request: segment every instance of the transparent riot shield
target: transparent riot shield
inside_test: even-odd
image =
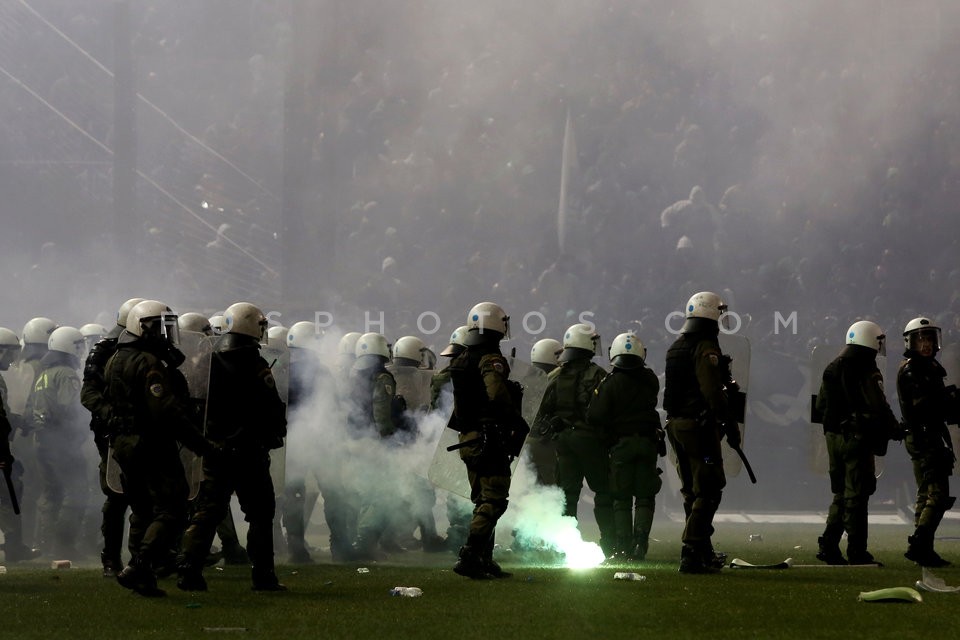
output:
[[[822,424],[822,417],[816,409],[817,396],[822,382],[824,371],[831,361],[838,356],[839,350],[836,346],[826,345],[818,345],[813,350],[810,361],[809,391],[810,403],[810,421],[811,427],[809,431],[810,453],[808,461],[810,470],[819,476],[827,476],[829,469],[828,457]]]
[[[270,367],[281,399],[286,406],[289,399],[290,364],[290,352],[285,342],[275,343],[269,342],[261,347],[261,354]],[[270,451],[271,462],[270,466],[271,476],[274,486],[275,495],[282,495],[285,486],[286,470],[286,439],[284,446]]]
[[[556,460],[557,440],[550,434],[543,436],[534,430],[535,420],[542,398],[547,386],[548,376],[541,368],[522,362],[518,368],[521,372],[515,378],[523,388],[522,415],[532,429],[525,445],[527,451],[539,484],[544,485],[556,485]]]
[[[728,386],[728,402],[732,411],[737,415],[741,437],[742,449],[747,450],[746,430],[747,404],[746,400],[749,386],[750,359],[751,355],[749,341],[744,337],[732,334],[720,333],[719,340],[722,353],[730,359],[729,368],[733,384]],[[724,472],[729,477],[737,477],[743,468],[743,463],[739,455],[728,446],[722,446]]]
[[[810,414],[811,428],[809,433],[810,439],[810,457],[808,461],[811,471],[822,476],[827,476],[829,472],[829,461],[822,424],[822,418],[816,410],[817,395],[822,382],[824,370],[840,353],[842,347],[827,345],[820,345],[815,347],[811,355],[810,376]],[[876,363],[885,381],[889,379],[887,375],[887,356],[877,356]],[[882,475],[884,468],[884,458],[877,456],[875,460],[875,474],[878,478]],[[893,407],[897,400],[890,397],[888,385],[884,384],[888,396],[887,399]]]
[[[951,344],[941,349],[939,356],[941,362],[947,373],[945,384],[954,386],[960,388],[960,346]],[[960,430],[956,424],[949,424],[949,430],[953,446],[953,450],[956,454],[960,454]],[[955,422],[960,415],[960,407],[956,407],[950,412],[954,417]]]
[[[209,336],[200,332],[184,331],[180,333],[180,349],[186,358],[180,369],[187,382],[190,399],[189,409],[195,424],[202,425],[204,421],[212,353],[219,336]],[[189,486],[189,499],[193,500],[197,495],[203,478],[202,461],[200,457],[185,447],[181,446],[180,455]]]
[[[391,365],[386,368],[392,373],[396,382],[396,394],[403,397],[409,411],[424,413],[429,410],[431,398],[431,381],[434,371],[429,369],[407,366],[395,366]]]

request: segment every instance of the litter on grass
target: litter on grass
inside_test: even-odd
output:
[[[906,602],[910,603],[917,602],[922,602],[922,596],[915,589],[908,587],[893,587],[866,592],[861,592],[858,597],[858,601],[867,602]]]
[[[647,578],[645,576],[634,572],[616,572],[614,575],[614,580],[639,581],[643,581]]]

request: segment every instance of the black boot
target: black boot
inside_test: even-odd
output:
[[[722,564],[718,557],[708,545],[696,546],[685,544],[682,548],[679,572],[687,574],[701,574],[716,573],[720,571]]]
[[[177,566],[177,571],[178,575],[177,586],[180,590],[187,591],[208,591],[207,583],[202,574],[202,566],[198,563],[184,561]]]
[[[497,562],[493,560],[493,552],[495,544],[495,536],[492,532],[482,554],[483,567],[486,572],[494,578],[508,578],[512,577],[512,573],[503,570]]]
[[[490,579],[494,577],[488,572],[480,554],[475,546],[467,544],[460,548],[458,560],[453,569],[453,571],[459,575],[474,579]]]
[[[817,559],[829,565],[846,565],[847,561],[843,556],[840,550],[838,541],[829,540],[824,536],[818,537],[818,551],[816,555]]]
[[[146,597],[160,597],[165,596],[166,592],[158,588],[157,581],[149,562],[142,558],[142,556],[137,556],[115,577],[120,585]]]
[[[283,591],[287,591],[287,587],[280,583],[274,569],[259,569],[255,566],[252,571],[252,590],[257,591],[272,591],[276,592]]]
[[[288,561],[292,564],[313,564],[314,562],[307,548],[305,541],[302,537],[297,537],[288,535],[287,539]]]
[[[108,578],[115,578],[118,573],[122,571],[123,567],[121,559],[118,557],[111,557],[105,552],[101,552],[102,572],[103,577]]]
[[[909,548],[904,555],[906,558],[924,567],[938,568],[948,566],[952,564],[940,556],[933,550],[933,531],[929,528],[920,524],[916,529],[914,535],[908,537]]]

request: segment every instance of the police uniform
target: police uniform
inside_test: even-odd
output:
[[[105,388],[104,373],[107,362],[117,349],[117,341],[123,328],[118,325],[92,347],[85,361],[80,397],[81,404],[91,412],[90,427],[99,456],[99,483],[104,500],[101,511],[101,532],[103,539],[101,558],[104,575],[108,577],[116,575],[123,567],[121,555],[126,517],[129,502],[126,496],[111,489],[107,481],[109,423],[112,413],[104,395]]]
[[[286,474],[282,498],[282,524],[286,532],[286,539],[290,562],[297,564],[313,563],[305,541],[306,519],[306,481],[310,463],[308,451],[302,446],[297,446],[306,434],[301,434],[290,431],[288,435],[288,443],[286,465]],[[331,374],[316,360],[317,356],[312,352],[300,353],[301,349],[297,349],[297,353],[291,353],[288,401],[288,415],[292,417],[298,409],[306,406],[312,394],[319,384],[327,385],[332,383]],[[334,532],[331,526],[331,550],[333,547]]]
[[[42,483],[40,497],[39,516],[40,546],[60,557],[76,556],[75,539],[85,513],[88,493],[86,459],[83,452],[87,431],[83,424],[82,407],[79,401],[80,381],[77,371],[79,362],[76,356],[58,351],[49,351],[41,360],[40,372],[34,385],[33,402],[33,418]]]
[[[4,487],[0,488],[0,528],[4,536],[4,557],[6,562],[10,564],[39,556],[38,550],[27,547],[23,542],[21,517],[14,512],[12,500],[4,480]],[[10,445],[14,431],[7,399],[7,389],[5,380],[0,375],[0,473],[6,473],[4,467],[8,467],[14,489],[18,497],[23,495],[22,466],[12,455]]]
[[[576,518],[584,479],[594,494],[594,514],[600,533],[600,545],[607,557],[613,553],[615,535],[613,523],[613,498],[610,492],[608,447],[598,426],[587,422],[587,410],[595,390],[606,373],[600,366],[590,360],[593,352],[585,351],[582,357],[561,362],[559,367],[548,374],[548,381],[534,423],[534,431],[542,433],[551,431],[542,427],[546,423],[551,424],[556,435],[556,482],[563,491],[565,498],[564,515]]]
[[[857,344],[848,344],[824,371],[816,407],[822,415],[829,462],[830,485],[833,498],[829,508],[825,529],[819,540],[818,559],[831,564],[868,564],[876,561],[867,550],[868,526],[868,500],[876,490],[875,455],[879,445],[884,452],[889,434],[897,429],[897,422],[885,398],[882,376],[876,364],[876,350]],[[839,542],[844,531],[847,535],[847,560],[840,554]]]
[[[465,543],[468,536],[471,518],[472,506],[468,500],[451,492],[447,492],[446,501],[446,514],[448,522],[448,527],[446,531],[446,543],[448,549],[456,550]],[[452,403],[452,381],[448,365],[431,376],[431,412],[448,409],[452,412],[452,407],[446,403]]]
[[[186,521],[188,488],[179,453],[181,443],[199,455],[207,455],[213,448],[202,436],[190,419],[185,381],[176,369],[183,357],[159,339],[147,340],[124,332],[118,340],[116,353],[109,359],[105,372],[105,400],[112,409],[109,436],[114,458],[122,471],[121,482],[131,507],[129,547],[133,556],[129,564],[117,577],[119,583],[146,596],[164,595],[157,587],[153,567],[164,563]]]
[[[184,590],[206,590],[206,584],[201,575],[204,560],[209,550],[218,525],[222,522],[230,505],[231,496],[235,493],[248,526],[247,545],[254,590],[283,590],[275,574],[273,535],[273,523],[276,501],[270,470],[270,450],[282,447],[286,431],[286,408],[279,395],[270,367],[259,351],[260,345],[257,338],[229,331],[218,341],[212,356],[207,406],[206,437],[219,446],[216,455],[203,457],[204,476],[192,515],[182,541],[183,562],[177,586]]]
[[[356,436],[366,436],[385,441],[397,436],[398,430],[393,418],[393,404],[396,393],[396,383],[392,374],[384,368],[384,362],[378,362],[375,366],[363,367],[354,366],[351,372],[350,385],[351,409],[347,421]],[[392,550],[401,549],[384,535],[392,523],[388,517],[398,500],[392,486],[385,486],[370,476],[361,475],[357,477],[359,495],[356,536],[353,546],[353,554],[358,559],[375,560],[381,558],[377,546],[383,545]],[[377,356],[369,355],[362,358],[374,358]],[[356,364],[367,364],[359,359]]]
[[[557,444],[555,436],[549,429],[544,433],[540,433],[537,429],[533,429],[528,443],[530,458],[535,470],[538,484],[545,486],[557,486],[556,466],[557,462]],[[548,383],[548,373],[537,366],[531,366],[520,382],[524,389],[523,406],[523,417],[532,425],[537,425],[536,416]]]
[[[614,554],[623,555],[636,560],[643,560],[646,556],[655,508],[655,498],[662,485],[658,465],[658,447],[662,431],[657,407],[659,388],[659,380],[652,370],[645,366],[629,369],[613,368],[597,387],[587,412],[587,423],[599,432],[609,448],[610,490],[613,497],[613,517],[615,533]]]
[[[722,463],[721,442],[725,424],[729,424],[727,401],[723,390],[725,382],[721,362],[722,354],[717,337],[719,327],[714,321],[709,328],[682,333],[667,351],[665,368],[664,407],[667,413],[667,434],[675,454],[686,520],[682,535],[681,572],[697,573],[718,570],[720,563],[714,553],[711,538],[714,531],[713,518],[719,506],[726,481]]]
[[[492,559],[496,524],[507,508],[511,474],[511,454],[506,443],[511,427],[520,418],[520,408],[515,402],[508,385],[510,369],[496,342],[482,342],[471,346],[454,358],[449,367],[453,384],[454,408],[452,424],[460,432],[459,441],[463,446],[458,452],[466,467],[474,507],[466,542],[460,550],[459,560],[453,571],[471,578],[509,577]]]
[[[944,566],[951,564],[939,556],[933,549],[934,535],[946,511],[952,507],[956,499],[949,495],[949,477],[952,473],[955,457],[946,421],[949,402],[944,384],[946,371],[934,357],[925,357],[915,351],[907,350],[898,371],[897,387],[902,416],[907,429],[905,445],[912,462],[917,488],[915,508],[915,533],[908,538],[909,546],[906,557],[925,566]]]

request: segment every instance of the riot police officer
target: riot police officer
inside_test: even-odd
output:
[[[286,408],[280,397],[269,365],[259,352],[267,331],[267,319],[259,308],[248,302],[238,302],[227,308],[224,314],[224,333],[214,349],[211,362],[205,435],[219,446],[216,455],[203,458],[204,475],[194,511],[182,540],[183,561],[178,568],[178,588],[187,591],[203,591],[208,588],[201,570],[218,524],[222,522],[234,492],[248,524],[247,549],[251,564],[252,589],[256,591],[281,591],[287,589],[276,577],[274,560],[273,525],[276,502],[270,470],[270,450],[282,447],[286,431]]]
[[[707,573],[719,571],[723,561],[714,551],[711,538],[714,531],[713,518],[719,506],[726,481],[722,463],[721,438],[725,435],[730,445],[736,447],[740,444],[739,428],[729,411],[724,385],[722,353],[718,339],[721,316],[727,311],[727,306],[717,294],[710,292],[698,292],[690,298],[685,309],[685,321],[679,336],[668,349],[665,366],[664,407],[667,413],[667,434],[675,454],[686,519],[682,537],[680,573]]]
[[[176,368],[185,360],[183,354],[176,348],[178,328],[176,315],[164,302],[146,299],[132,307],[127,317],[127,327],[118,339],[116,351],[106,363],[104,400],[110,410],[107,432],[114,459],[120,467],[123,492],[131,506],[129,545],[132,555],[130,562],[116,577],[120,585],[148,597],[166,595],[158,586],[154,567],[164,564],[186,521],[188,487],[179,451],[181,443],[199,455],[212,455],[214,448],[200,433],[192,420],[186,381]]]
[[[17,500],[23,495],[22,466],[15,458],[11,449],[11,444],[19,417],[10,412],[6,383],[5,379],[0,375],[0,473],[9,474],[13,488],[17,495]],[[0,529],[4,536],[3,548],[5,561],[9,564],[34,558],[40,555],[40,551],[26,546],[23,542],[22,521],[13,508],[13,497],[9,495],[7,488],[0,488]],[[20,341],[12,330],[0,327],[0,372],[7,371],[20,352]]]
[[[588,423],[600,432],[609,448],[611,493],[613,497],[613,513],[615,540],[612,556],[615,560],[644,560],[647,554],[655,507],[655,498],[662,485],[657,461],[664,435],[657,410],[659,381],[655,373],[645,364],[646,350],[639,338],[631,332],[619,334],[612,342],[609,352],[612,369],[595,390],[587,412]]]
[[[454,358],[449,367],[454,392],[454,409],[450,426],[459,432],[460,456],[466,467],[474,509],[466,542],[460,549],[454,572],[473,579],[502,578],[511,577],[492,559],[496,524],[507,508],[511,474],[510,461],[517,455],[529,430],[521,415],[521,399],[519,391],[511,388],[509,365],[500,350],[500,341],[509,335],[509,318],[501,307],[491,302],[481,302],[469,311],[467,323],[468,331],[464,341],[466,349]]]
[[[79,368],[85,345],[83,333],[72,327],[59,327],[51,333],[48,343],[48,351],[41,360],[33,395],[33,420],[42,484],[39,514],[40,546],[59,557],[68,558],[77,556],[76,539],[86,510],[88,483],[83,449],[87,434],[81,413]]]
[[[877,562],[867,549],[868,533],[868,501],[876,488],[875,455],[884,455],[890,436],[898,431],[898,423],[885,398],[882,375],[876,363],[877,355],[886,355],[884,332],[876,323],[864,320],[851,325],[846,334],[846,345],[840,353],[825,369],[815,406],[822,416],[829,462],[830,485],[833,496],[822,536],[818,540],[818,559],[829,564],[870,564]],[[845,560],[839,549],[839,542],[844,531],[847,535],[847,556]]]
[[[396,382],[393,375],[385,368],[391,357],[390,346],[385,336],[375,332],[367,332],[359,338],[355,346],[355,360],[351,370],[349,388],[348,426],[354,437],[370,439],[369,445],[362,453],[366,458],[363,464],[370,465],[383,464],[381,444],[402,442],[407,435],[399,430],[394,409]],[[395,552],[405,550],[385,534],[393,522],[390,515],[399,498],[393,490],[393,486],[385,484],[371,474],[359,474],[354,478],[359,496],[357,532],[353,547],[355,559],[368,560],[383,559],[378,546]]]
[[[91,347],[85,359],[80,396],[81,403],[91,413],[90,426],[99,456],[99,481],[104,500],[101,512],[101,532],[103,539],[103,548],[101,552],[102,575],[109,578],[115,577],[123,568],[121,553],[127,511],[129,502],[125,495],[110,488],[107,479],[109,445],[108,440],[108,424],[113,414],[105,398],[105,386],[104,373],[107,361],[116,352],[118,340],[126,325],[130,310],[144,298],[130,298],[119,307],[115,326],[101,339]]]
[[[614,550],[613,499],[610,492],[608,446],[603,440],[601,431],[587,421],[587,409],[597,387],[605,375],[605,371],[591,359],[599,352],[600,337],[592,324],[578,323],[569,327],[563,336],[563,349],[558,358],[559,367],[550,373],[534,424],[534,430],[542,434],[554,433],[556,440],[556,482],[564,492],[565,500],[564,515],[576,518],[584,479],[594,494],[594,515],[600,534],[600,545],[606,556],[610,556]]]
[[[949,478],[953,469],[955,458],[947,423],[948,418],[957,419],[950,415],[956,392],[948,394],[943,382],[947,372],[936,358],[940,348],[941,329],[928,318],[918,317],[908,322],[903,332],[905,352],[898,371],[897,384],[899,402],[906,429],[905,445],[912,461],[917,488],[915,511],[915,532],[907,538],[909,546],[905,557],[923,566],[942,567],[951,564],[933,549],[935,533],[946,511],[952,507],[956,499],[949,495]]]
[[[551,338],[544,338],[536,342],[531,349],[530,361],[532,365],[520,381],[524,389],[523,406],[523,417],[532,425],[536,424],[535,418],[547,386],[549,374],[559,366],[558,357],[564,348],[560,342]],[[555,434],[550,430],[541,434],[537,429],[533,429],[529,438],[528,447],[530,458],[536,472],[538,485],[556,485],[557,444]]]

